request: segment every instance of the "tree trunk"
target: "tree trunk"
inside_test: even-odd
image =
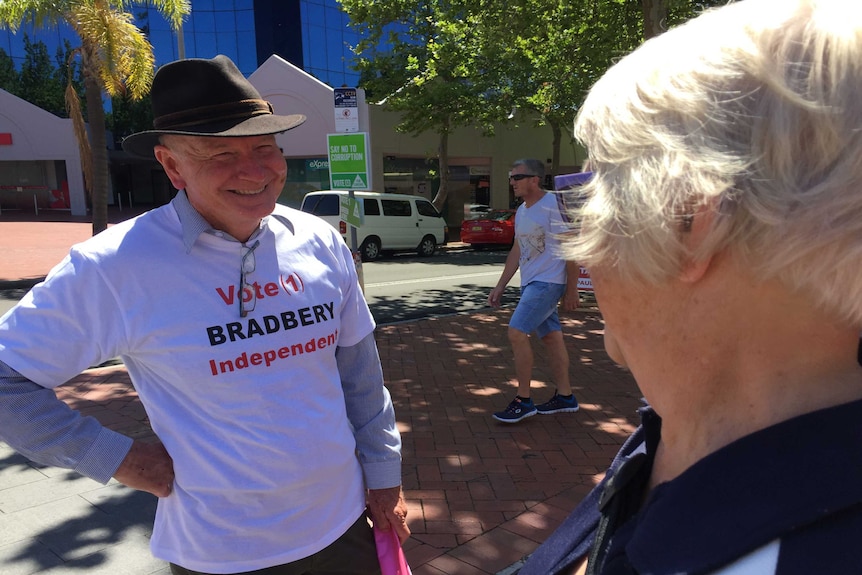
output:
[[[448,154],[448,129],[445,129],[440,135],[440,140],[438,154],[438,160],[440,175],[440,184],[437,193],[432,202],[435,207],[442,213],[444,205],[448,196],[449,171]]]
[[[552,161],[550,173],[552,185],[551,188],[555,188],[553,177],[559,174],[560,151],[562,136],[562,129],[558,122],[550,122],[553,135],[552,146]]]
[[[93,180],[90,184],[92,208],[92,229],[93,235],[105,230],[107,225],[108,182],[109,172],[105,124],[105,114],[103,105],[101,84],[97,76],[85,66],[84,83],[87,102],[86,101],[89,129],[89,136],[93,167],[92,165]]]
[[[667,0],[642,0],[642,7],[644,19],[644,39],[647,40],[662,33],[666,24],[668,11]]]

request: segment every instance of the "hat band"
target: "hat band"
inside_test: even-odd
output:
[[[154,128],[158,130],[179,129],[239,118],[246,118],[261,115],[269,115],[273,113],[272,105],[267,101],[259,99],[247,99],[239,101],[195,108],[160,116],[154,120]]]

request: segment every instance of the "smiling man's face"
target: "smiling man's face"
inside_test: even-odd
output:
[[[169,135],[163,138],[163,145],[156,146],[154,152],[176,189],[184,189],[192,205],[214,228],[224,231],[244,242],[258,226],[261,219],[271,213],[282,190],[287,176],[286,163],[273,135],[238,137],[214,137]]]

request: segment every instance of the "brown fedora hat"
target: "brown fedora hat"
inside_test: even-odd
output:
[[[122,145],[126,152],[140,157],[153,158],[153,149],[161,135],[169,134],[222,137],[236,137],[274,134],[286,131],[302,124],[307,119],[303,114],[275,115],[270,103],[262,99],[259,93],[227,56],[219,55],[212,59],[185,59],[166,64],[159,68],[152,82],[151,96],[154,119],[154,129],[133,134],[123,140]]]

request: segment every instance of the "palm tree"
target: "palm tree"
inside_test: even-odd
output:
[[[89,140],[85,129],[79,100],[70,83],[66,91],[66,106],[72,119],[80,149],[86,187],[91,198],[93,235],[107,228],[107,197],[109,172],[105,126],[105,114],[102,99],[103,90],[111,96],[127,93],[133,99],[139,99],[148,93],[154,73],[154,60],[152,48],[143,32],[134,25],[132,15],[126,10],[136,4],[156,7],[176,31],[181,25],[182,19],[191,9],[189,0],[153,0],[137,2],[110,0],[5,0],[0,3],[0,25],[16,32],[25,19],[36,27],[49,26],[64,22],[74,29],[81,41],[81,45],[75,49],[72,57],[79,58],[83,75],[89,127]]]

